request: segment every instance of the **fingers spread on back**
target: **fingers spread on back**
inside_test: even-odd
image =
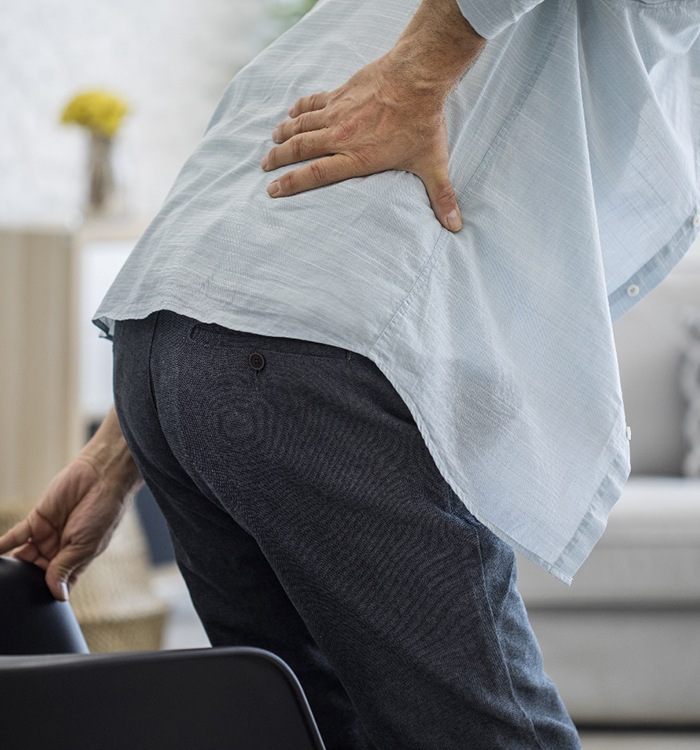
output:
[[[273,140],[277,143],[282,143],[288,140],[295,135],[306,132],[320,130],[326,127],[326,117],[324,111],[315,111],[303,114],[295,118],[286,120],[278,125],[273,132]]]
[[[328,157],[318,159],[305,166],[281,176],[273,185],[277,184],[278,188],[276,193],[271,185],[267,191],[274,197],[292,195],[316,188],[331,184],[363,174],[362,164],[352,157],[345,154],[336,154]]]
[[[267,155],[263,168],[267,171],[316,157],[329,155],[332,151],[332,147],[329,142],[328,131],[320,130],[307,133],[298,134],[279,146],[274,147]]]
[[[289,109],[288,114],[292,117],[296,117],[303,113],[322,109],[326,104],[330,96],[330,92],[318,92],[298,99]]]

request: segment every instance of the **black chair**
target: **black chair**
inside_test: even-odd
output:
[[[0,557],[0,654],[32,654],[87,653],[88,648],[74,614],[69,604],[54,599],[45,583],[43,570],[34,565],[8,557]]]
[[[65,653],[72,642],[84,651],[84,639],[75,639],[76,620],[68,604],[45,600],[36,592],[46,588],[40,569],[38,577],[22,562],[0,558],[0,652],[13,655],[0,656],[0,736],[3,746],[60,750],[80,750],[84,748],[109,750],[326,750],[300,683],[286,663],[270,652],[252,647],[218,648],[114,654]],[[46,654],[41,642],[57,644],[59,653]],[[19,633],[13,621],[26,624],[28,631]],[[22,648],[29,649],[32,655],[20,656]],[[43,633],[38,620],[52,632]],[[67,626],[67,636],[56,635]],[[32,611],[39,614],[34,622]]]

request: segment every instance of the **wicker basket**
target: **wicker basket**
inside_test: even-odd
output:
[[[170,606],[154,594],[151,585],[151,571],[146,542],[135,508],[132,502],[107,549],[83,573],[71,593],[71,604],[92,652],[136,651],[160,649],[162,642],[165,623]],[[0,532],[7,530],[26,515],[26,509],[0,507]]]

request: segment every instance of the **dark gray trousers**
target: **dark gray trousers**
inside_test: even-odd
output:
[[[543,671],[540,652],[517,589],[514,552],[468,512],[439,472],[405,403],[375,364],[359,354],[324,344],[231,330],[161,310],[142,320],[118,321],[114,339],[114,384],[117,415],[135,460],[167,519],[180,568],[212,645],[251,645],[272,651],[289,664],[301,682],[329,750],[532,750],[579,750],[578,735],[552,682]]]

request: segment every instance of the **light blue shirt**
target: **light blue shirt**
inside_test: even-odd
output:
[[[203,137],[93,317],[109,338],[115,321],[168,309],[208,322],[267,335],[307,339],[354,350],[374,361],[406,402],[438,468],[465,506],[497,535],[567,584],[598,541],[629,474],[629,443],[611,324],[658,284],[687,251],[700,230],[700,198],[698,174],[700,1],[643,2],[639,0],[458,0],[463,13],[489,42],[447,101],[451,175],[465,221],[462,232],[451,234],[436,221],[421,180],[398,170],[351,180],[292,197],[270,199],[265,186],[292,166],[265,174],[258,165],[272,145],[271,132],[297,97],[342,85],[357,69],[390,49],[419,5],[419,0],[321,0],[310,14],[246,66],[228,85]]]

